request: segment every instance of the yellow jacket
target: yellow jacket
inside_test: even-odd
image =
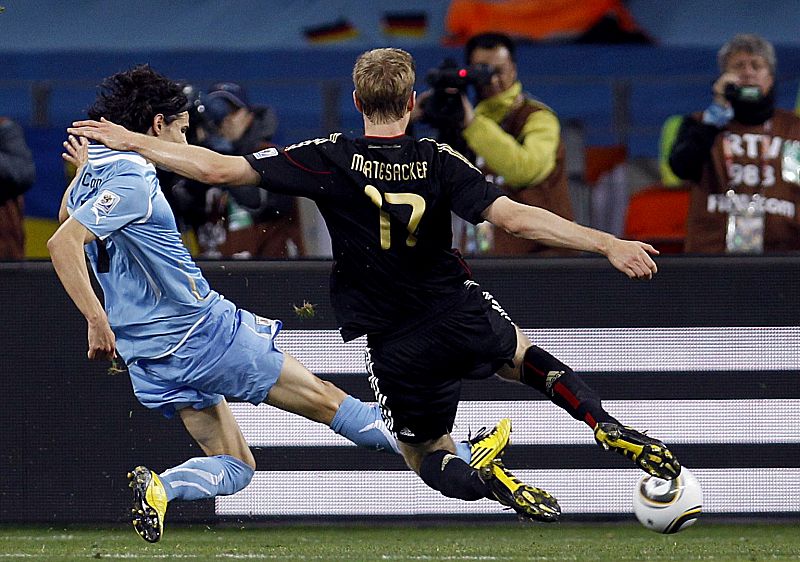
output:
[[[480,102],[475,108],[475,118],[462,132],[469,148],[485,160],[487,166],[504,178],[506,187],[516,190],[540,183],[554,170],[560,139],[560,125],[558,119],[552,109],[534,100],[525,99],[525,103],[530,103],[538,105],[542,110],[533,112],[528,118],[523,128],[520,139],[515,139],[503,130],[500,124],[518,100],[522,90],[521,82],[517,82],[507,90]]]

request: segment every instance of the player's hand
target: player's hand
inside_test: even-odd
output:
[[[88,140],[83,137],[77,137],[73,135],[69,135],[68,140],[63,143],[65,150],[65,152],[61,154],[62,159],[79,169],[88,161]]]
[[[109,325],[107,318],[104,317],[96,321],[90,321],[88,324],[88,350],[87,355],[90,360],[110,360],[116,357],[115,338],[114,334]]]
[[[725,89],[728,84],[732,84],[737,86],[741,85],[741,80],[737,74],[730,72],[726,72],[719,77],[714,83],[712,89],[715,103],[724,107],[730,106],[730,102],[725,97]]]
[[[425,110],[425,105],[431,98],[433,94],[433,90],[429,89],[416,96],[415,103],[410,116],[410,122],[415,122],[420,120],[423,118]]]
[[[608,259],[616,269],[626,274],[629,278],[636,279],[651,279],[653,275],[657,272],[657,267],[651,256],[660,254],[657,250],[650,245],[642,242],[614,239],[612,242],[606,255]]]
[[[462,128],[469,126],[474,119],[475,115],[474,108],[466,93],[461,92],[460,96],[461,98],[463,111],[464,113],[464,118],[462,122]]]
[[[67,130],[68,134],[84,137],[102,144],[114,150],[126,151],[132,149],[132,137],[136,134],[119,125],[113,123],[101,117],[100,121],[90,120],[75,121]]]

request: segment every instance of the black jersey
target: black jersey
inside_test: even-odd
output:
[[[461,258],[452,249],[451,212],[474,224],[481,222],[484,210],[502,194],[466,159],[447,145],[428,139],[416,140],[408,136],[348,138],[336,132],[329,137],[305,141],[279,150],[269,149],[245,157],[262,178],[262,187],[271,191],[310,198],[317,204],[331,237],[334,263],[331,279],[331,299],[343,338],[347,341],[364,334],[384,334],[425,319],[455,301],[465,290],[462,284],[469,275]]]

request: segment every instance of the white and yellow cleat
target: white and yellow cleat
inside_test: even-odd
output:
[[[471,456],[469,464],[471,467],[479,470],[490,465],[494,459],[500,458],[504,450],[509,443],[511,430],[511,420],[503,417],[491,431],[487,431],[485,427],[479,431],[474,438],[469,439],[471,451]]]
[[[127,475],[130,481],[129,486],[133,491],[134,496],[132,512],[132,522],[135,530],[146,541],[152,543],[158,542],[163,534],[163,527],[168,501],[165,489],[157,474],[143,466],[139,466]]]

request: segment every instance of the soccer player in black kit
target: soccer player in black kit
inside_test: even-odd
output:
[[[669,480],[680,474],[679,462],[663,443],[620,423],[602,408],[600,398],[566,365],[528,340],[493,298],[471,279],[462,259],[451,250],[451,212],[474,224],[487,220],[512,234],[557,247],[600,253],[628,277],[648,279],[658,270],[650,255],[658,253],[648,244],[626,240],[570,222],[542,209],[517,203],[507,198],[458,152],[431,139],[416,140],[403,134],[416,100],[414,63],[410,55],[398,48],[369,50],[358,57],[353,72],[355,107],[363,114],[365,135],[352,140],[338,133],[288,146],[282,151],[272,148],[243,157],[224,156],[200,147],[170,143],[131,132],[105,120],[76,122],[68,132],[93,139],[118,150],[135,150],[153,163],[209,185],[259,185],[271,191],[310,198],[316,203],[331,234],[334,262],[331,278],[331,298],[344,341],[367,335],[367,370],[388,427],[395,433],[407,464],[431,487],[446,496],[469,500],[492,498],[529,518],[545,521],[557,520],[561,510],[552,495],[517,480],[503,464],[500,453],[478,471],[456,456],[451,434],[463,379],[484,379],[495,374],[531,386],[591,428],[599,445],[627,456],[648,473]]]

